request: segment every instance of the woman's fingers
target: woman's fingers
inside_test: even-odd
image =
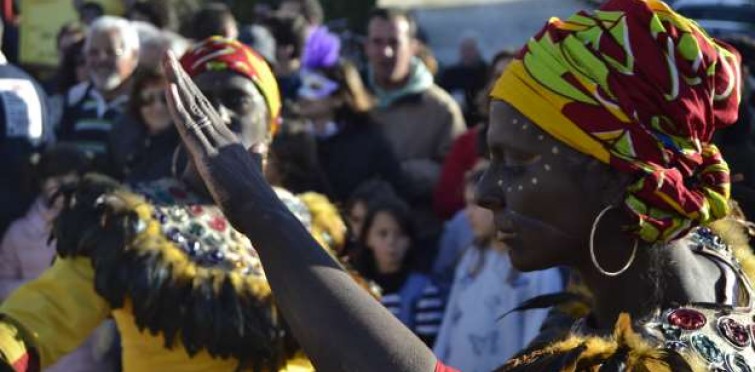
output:
[[[186,72],[172,53],[168,53],[165,62],[166,74],[170,82],[176,85],[178,94],[177,97],[192,120],[197,124],[197,128],[204,133],[204,139],[208,141],[215,149],[236,142],[237,138],[226,125],[216,110]]]
[[[186,109],[181,100],[180,88],[175,83],[170,83],[167,93],[167,98],[168,108],[185,145],[189,151],[194,157],[206,155],[215,155],[218,149],[211,145],[201,127],[207,123],[195,121],[191,114]]]

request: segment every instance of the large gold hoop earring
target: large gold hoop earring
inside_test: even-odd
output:
[[[632,252],[628,262],[619,270],[615,272],[610,272],[604,269],[599,263],[596,256],[594,240],[597,227],[600,221],[608,211],[616,207],[612,206],[608,206],[599,213],[593,223],[590,235],[589,247],[591,259],[594,266],[600,273],[606,276],[613,277],[621,275],[629,269],[635,259],[638,248],[638,239],[635,238]]]

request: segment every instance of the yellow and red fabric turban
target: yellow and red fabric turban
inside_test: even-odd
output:
[[[231,71],[249,78],[261,92],[265,99],[271,120],[269,128],[271,134],[275,134],[280,123],[281,98],[276,78],[265,59],[252,49],[238,41],[217,36],[213,36],[193,46],[180,60],[182,66],[192,78],[206,71]]]
[[[680,237],[697,225],[704,225],[728,215],[730,190],[729,168],[716,147],[711,142],[715,130],[736,122],[740,97],[740,57],[735,50],[710,38],[696,23],[674,12],[663,2],[656,0],[610,0],[593,12],[580,12],[565,20],[554,18],[523,48],[496,84],[491,97],[507,102],[556,139],[619,170],[637,176],[636,181],[628,187],[624,205],[636,219],[636,226],[630,226],[638,236],[648,242],[666,242]]]

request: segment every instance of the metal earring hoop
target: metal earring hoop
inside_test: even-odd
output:
[[[596,256],[594,240],[597,227],[600,221],[608,211],[616,207],[612,206],[608,206],[599,213],[593,223],[590,235],[589,247],[591,259],[594,266],[600,273],[606,276],[613,277],[619,276],[628,270],[631,266],[635,259],[638,248],[638,239],[635,238],[632,253],[627,263],[618,271],[614,272],[610,272],[604,269],[599,263]]]

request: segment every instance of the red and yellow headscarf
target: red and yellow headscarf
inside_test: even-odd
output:
[[[558,140],[617,169],[638,176],[627,192],[624,205],[637,220],[635,231],[646,242],[666,242],[682,236],[695,226],[707,224],[728,214],[730,190],[729,168],[716,147],[711,142],[714,131],[736,122],[740,97],[740,57],[734,50],[713,40],[694,22],[679,15],[659,0],[610,0],[594,12],[580,12],[564,21],[554,18],[528,43],[496,84],[492,96],[510,104]]]
[[[249,78],[264,96],[271,120],[269,128],[271,134],[275,134],[280,123],[281,98],[276,78],[264,58],[252,49],[238,41],[224,38],[219,36],[213,36],[192,47],[180,60],[183,67],[191,77],[193,77],[206,71],[231,71]]]

